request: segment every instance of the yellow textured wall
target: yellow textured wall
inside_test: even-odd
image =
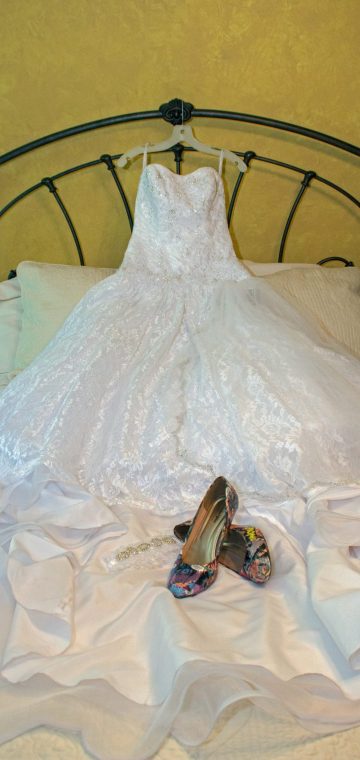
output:
[[[157,108],[160,103],[179,96],[201,108],[221,108],[268,116],[304,125],[356,143],[359,109],[357,66],[360,19],[360,0],[136,0],[1,0],[1,152],[48,133],[82,122],[120,113]],[[129,235],[124,215],[107,171],[102,167],[57,184],[77,226],[88,264],[118,266]],[[280,232],[296,189],[295,178],[262,165],[251,170],[243,185],[231,233],[240,256],[265,261],[275,260]],[[310,145],[302,138],[228,122],[221,127],[215,120],[198,120],[194,125],[197,137],[206,142],[242,150],[252,149],[319,171],[355,193],[358,183],[355,172],[358,159],[317,143]],[[107,152],[118,152],[146,139],[154,142],[168,135],[168,125],[159,121],[143,126],[114,127],[41,149],[1,168],[0,203],[43,176]],[[76,263],[73,245],[50,196],[45,189],[6,215],[1,225],[1,278],[23,258]],[[310,191],[294,224],[288,244],[286,260],[315,260],[326,255],[348,255],[360,264],[358,223],[355,212],[346,201],[333,200],[330,190]],[[141,159],[123,177],[130,199],[134,200]],[[228,167],[225,178],[228,188],[235,173]]]

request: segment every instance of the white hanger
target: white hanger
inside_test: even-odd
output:
[[[202,143],[195,138],[191,125],[175,125],[169,138],[159,143],[155,144],[148,143],[147,148],[148,152],[156,153],[172,148],[178,143],[185,143],[199,151],[209,154],[219,156],[221,155],[221,151]],[[146,146],[138,146],[131,149],[125,153],[117,160],[116,165],[120,167],[126,166],[128,160],[144,152]],[[247,171],[247,167],[243,160],[233,152],[229,150],[223,149],[222,151],[223,157],[235,165],[243,172]]]

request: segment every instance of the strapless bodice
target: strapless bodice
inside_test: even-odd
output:
[[[241,279],[248,276],[248,272],[239,262],[234,251],[227,225],[223,182],[219,173],[213,167],[202,167],[187,175],[178,175],[160,164],[152,164],[145,167],[141,175],[135,207],[135,219],[133,233],[125,255],[122,270],[141,270],[164,277],[190,277],[194,276],[222,278],[227,277]]]

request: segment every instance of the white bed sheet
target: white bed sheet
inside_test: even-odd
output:
[[[172,738],[167,739],[153,760],[249,760],[253,758],[264,760],[338,760],[342,758],[360,759],[360,727],[327,736],[320,736],[310,733],[294,722],[272,717],[255,707],[249,705],[242,708],[245,713],[239,722],[237,718],[237,708],[230,708],[219,720],[208,741],[199,747],[189,748],[180,745]],[[42,728],[17,738],[0,747],[0,760],[66,760],[90,760],[93,756],[88,753],[77,736],[66,736],[57,731]]]

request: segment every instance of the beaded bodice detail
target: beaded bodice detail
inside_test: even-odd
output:
[[[219,173],[211,167],[202,167],[187,175],[177,175],[162,165],[153,164],[145,167],[141,177],[136,201],[134,230],[123,263],[122,272],[138,270],[166,279],[177,278],[226,279],[242,279],[250,274],[238,260],[234,251],[227,225],[223,182]]]

